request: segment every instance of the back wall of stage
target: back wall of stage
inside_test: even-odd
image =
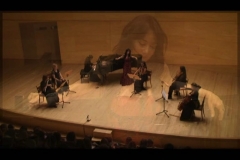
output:
[[[119,41],[123,28],[134,18],[139,15],[146,14],[152,15],[158,21],[168,40],[167,44],[167,48],[164,52],[164,59],[167,64],[190,64],[213,65],[237,65],[237,13],[235,12],[145,12],[50,12],[52,13],[44,12],[35,13],[25,12],[14,12],[10,13],[3,13],[3,59],[39,59],[50,54],[50,59],[61,59],[62,63],[82,64],[86,56],[92,54],[94,57],[93,61],[96,61],[100,55],[107,55],[113,53],[113,48]],[[21,27],[24,23],[29,24]]]

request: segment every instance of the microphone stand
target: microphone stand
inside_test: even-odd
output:
[[[85,125],[86,123],[91,121],[91,119],[89,119],[89,114],[86,119],[86,122],[84,122],[83,126],[84,138],[86,136],[85,131]]]

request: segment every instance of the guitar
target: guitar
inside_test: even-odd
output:
[[[137,75],[132,74],[128,74],[129,78],[133,79],[134,80],[141,80],[141,78]]]

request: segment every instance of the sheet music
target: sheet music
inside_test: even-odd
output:
[[[165,100],[169,99],[168,98],[168,95],[163,88],[162,95]]]

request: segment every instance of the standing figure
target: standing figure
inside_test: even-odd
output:
[[[124,58],[122,59],[124,59],[123,72],[120,82],[121,85],[123,86],[127,85],[131,85],[133,82],[134,81],[130,78],[129,78],[128,74],[131,74],[131,66],[132,58],[135,58],[137,61],[137,57],[131,56],[131,50],[129,49],[128,48],[125,52],[125,54],[117,58],[114,59],[117,60]]]
[[[53,66],[52,72],[52,76],[56,86],[57,86],[58,89],[65,81],[64,88],[64,89],[68,89],[69,87],[68,88],[68,83],[66,81],[63,77],[59,69],[58,70],[58,65],[54,63]]]
[[[146,87],[145,89],[143,85],[144,83],[145,82],[146,82],[148,78],[147,71],[147,67],[145,62],[143,61],[142,61],[139,68],[137,70],[134,74],[135,76],[137,74],[141,79],[141,88],[142,90],[146,90]]]
[[[187,98],[189,99],[187,103],[185,104],[184,104],[180,118],[181,121],[186,121],[191,120],[191,118],[195,115],[194,113],[194,109],[197,109],[200,105],[199,99],[198,98],[199,94],[198,90],[202,87],[195,83],[192,83],[191,86],[192,90],[189,94]]]
[[[40,87],[42,92],[45,96],[48,104],[48,106],[53,107],[57,107],[56,104],[57,103],[59,102],[59,98],[57,92],[52,87],[51,81],[49,76],[47,75],[43,75],[42,80],[40,83]]]

